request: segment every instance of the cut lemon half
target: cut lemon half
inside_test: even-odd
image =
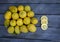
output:
[[[41,19],[41,24],[48,24],[48,20],[43,19],[42,21]]]
[[[46,19],[44,20],[48,20],[47,16],[43,15],[41,18],[41,20]]]
[[[42,30],[47,30],[48,29],[48,25],[46,24],[42,24],[41,27]]]

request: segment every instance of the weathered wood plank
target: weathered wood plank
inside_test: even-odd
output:
[[[60,12],[60,4],[21,4],[24,5],[30,5],[32,9],[35,13],[36,14],[59,14]],[[0,4],[0,13],[2,13],[6,12],[7,9],[8,11],[8,7],[12,5],[14,5],[18,6],[20,4]]]
[[[30,33],[30,32],[26,34],[21,33],[20,35],[11,35],[7,33],[7,29],[3,26],[0,26],[0,36],[1,38],[5,38],[18,39],[24,38],[33,39],[42,39],[51,40],[55,41],[53,40],[58,40],[56,41],[60,40],[60,29],[52,27],[47,27],[49,28],[45,31],[44,31],[39,27],[37,27],[37,31],[34,33]],[[57,37],[58,37],[58,38],[57,39]]]
[[[42,40],[44,39],[40,40],[34,40],[22,39],[12,39],[4,38],[0,38],[0,41],[3,42],[60,42],[60,41],[52,41]]]
[[[1,0],[0,3],[60,3],[60,0]]]

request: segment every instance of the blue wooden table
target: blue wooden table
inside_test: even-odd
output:
[[[0,42],[60,42],[60,0],[0,0]],[[37,31],[35,33],[31,33],[23,34],[23,33],[19,35],[12,35],[8,34],[6,29],[3,24],[4,22],[4,14],[7,9],[8,11],[8,7],[12,5],[13,5],[17,6],[21,4],[24,5],[30,5],[33,10],[35,13],[35,17],[38,18],[39,22],[40,22],[40,18],[42,15],[46,15],[48,17],[49,21],[48,27],[49,26],[47,30],[45,31],[43,31],[40,27],[40,23],[37,24],[36,27],[37,25]]]

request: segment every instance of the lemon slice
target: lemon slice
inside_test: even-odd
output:
[[[42,24],[41,27],[42,30],[47,30],[48,26],[47,24]]]
[[[46,19],[44,20],[48,20],[47,16],[43,15],[41,18],[41,20]]]
[[[48,20],[43,19],[42,21],[41,19],[41,24],[48,24]]]

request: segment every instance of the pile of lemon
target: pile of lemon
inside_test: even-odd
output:
[[[36,32],[36,26],[35,26],[38,22],[37,18],[34,17],[34,13],[29,5],[24,6],[22,5],[17,6],[19,7],[14,6],[10,6],[8,11],[6,11],[4,17],[5,19],[4,24],[6,28],[7,26],[7,29],[8,33],[13,34],[13,33],[18,34],[22,33],[20,32],[24,33],[28,33],[29,31],[32,32]]]

